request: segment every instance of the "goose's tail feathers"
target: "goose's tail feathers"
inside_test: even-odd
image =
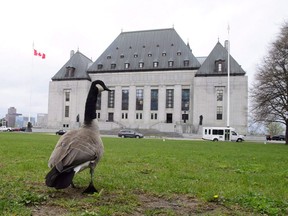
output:
[[[66,188],[72,184],[72,181],[75,174],[75,171],[72,169],[65,170],[61,172],[60,172],[55,168],[57,167],[53,167],[49,173],[47,174],[45,178],[46,180],[45,182],[48,187],[53,187],[57,189],[62,189]]]

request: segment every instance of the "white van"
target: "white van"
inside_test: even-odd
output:
[[[237,133],[234,128],[228,127],[203,127],[203,132],[202,139],[206,140],[219,141],[233,141],[240,142],[244,141],[244,136]]]

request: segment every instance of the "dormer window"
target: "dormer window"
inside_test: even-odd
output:
[[[181,52],[179,50],[177,53],[177,56],[181,56]]]
[[[168,62],[168,67],[173,67],[174,62],[171,60],[169,61]]]
[[[67,68],[66,66],[66,70],[65,77],[74,77],[75,75],[75,68],[73,67],[68,66]]]
[[[125,63],[124,67],[125,65],[125,69],[127,69],[131,66],[130,65],[129,63]]]
[[[150,53],[148,53],[148,57],[152,57],[152,54]]]
[[[154,61],[153,63],[153,67],[156,68],[158,67],[159,63],[158,61]]]
[[[215,72],[222,73],[225,71],[225,67],[224,69],[225,64],[225,60],[220,60],[222,59],[215,61],[215,70],[214,68]]]
[[[111,59],[111,55],[109,55],[108,54],[107,59]]]
[[[134,55],[134,58],[137,58],[138,56],[138,54],[136,52]]]
[[[98,69],[102,69],[103,68],[103,64],[98,64]]]
[[[116,68],[116,64],[114,63],[112,64],[111,65],[111,69],[115,69]]]
[[[166,52],[162,52],[162,56],[166,56]]]
[[[122,54],[121,53],[120,58],[124,58],[124,54]]]
[[[139,68],[143,68],[144,66],[144,62],[139,62]]]
[[[184,60],[184,66],[189,66],[189,60]]]

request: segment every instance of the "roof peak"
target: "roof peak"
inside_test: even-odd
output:
[[[147,32],[160,31],[175,30],[174,28],[164,28],[162,29],[156,29],[144,30],[130,31],[121,31],[121,34],[123,34],[130,33],[128,34],[133,33],[140,33]]]

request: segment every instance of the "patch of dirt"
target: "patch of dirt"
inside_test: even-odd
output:
[[[136,210],[135,214],[132,215],[145,215],[145,213],[149,213],[153,215],[166,215],[169,213],[175,215],[194,215],[209,214],[209,215],[213,214],[213,211],[221,209],[222,213],[225,209],[221,206],[217,205],[213,203],[205,203],[201,202],[195,198],[184,195],[176,195],[172,197],[168,198],[158,197],[145,194],[139,194],[138,198],[140,202],[140,206]]]
[[[32,216],[46,216],[53,215],[58,216],[67,214],[68,212],[67,210],[61,207],[52,205],[43,205],[39,206],[34,206],[32,210]]]
[[[135,197],[132,199],[136,201],[137,205],[130,213],[124,212],[115,212],[114,215],[131,215],[135,216],[150,215],[164,216],[165,215],[179,215],[183,216],[194,215],[233,215],[233,210],[227,208],[223,206],[216,203],[205,203],[195,198],[191,197],[187,195],[174,195],[169,197],[159,196],[149,194],[142,192],[136,192],[131,196]],[[79,201],[79,206],[81,202],[84,210],[88,207],[87,211],[91,208],[95,210],[94,207],[105,206],[113,205],[113,203],[119,203],[119,194],[115,194],[107,193],[103,192],[99,198],[95,203],[91,203],[86,205],[80,201],[88,196],[86,194],[82,194],[83,188],[68,188],[64,190],[53,191],[49,191],[49,198],[48,202],[35,206],[31,207],[32,213],[33,216],[65,215],[69,215],[69,210],[54,203],[53,200],[58,200],[62,199],[67,200],[71,199]],[[128,203],[122,200],[124,205]]]

